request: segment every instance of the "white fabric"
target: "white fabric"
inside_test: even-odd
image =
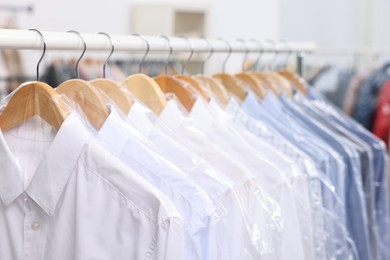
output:
[[[246,259],[246,248],[250,248],[250,245],[245,245],[246,231],[247,225],[244,221],[245,209],[241,203],[239,192],[236,188],[236,185],[221,172],[209,164],[204,160],[192,152],[189,147],[185,147],[174,140],[174,133],[166,134],[154,127],[149,118],[152,112],[137,101],[135,101],[127,117],[127,121],[144,134],[154,143],[163,156],[175,164],[188,174],[190,178],[199,184],[208,194],[214,203],[215,207],[222,208],[225,210],[221,215],[225,216],[216,223],[216,228],[218,255],[217,259],[225,260]]]
[[[186,233],[186,240],[185,259],[188,260],[215,260],[217,257],[217,252],[215,228],[215,222],[224,216],[218,216],[210,199],[202,188],[189,178],[188,174],[181,170],[176,166],[161,156],[157,148],[151,143],[135,129],[122,120],[114,107],[111,107],[111,112],[96,137],[104,146],[118,158],[151,183],[168,197],[174,204],[183,217]]]
[[[36,132],[40,130],[50,134],[50,130],[38,129],[37,126],[49,128],[39,122],[41,118],[35,117],[18,126],[0,135],[0,260],[46,260],[127,259],[184,259],[184,229],[182,220],[174,205],[161,193],[137,174],[123,164],[95,142],[89,143],[91,138],[78,115],[70,113],[57,134],[45,135],[45,140],[37,138]],[[31,150],[38,156],[32,156]]]

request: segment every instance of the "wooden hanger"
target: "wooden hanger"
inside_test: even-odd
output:
[[[49,124],[57,131],[59,130],[62,124],[69,113],[69,111],[60,99],[55,91],[48,85],[42,82],[37,81],[35,82],[29,82],[21,85],[12,96],[4,110],[0,116],[0,127],[2,131],[6,131],[22,123],[33,116],[38,115]]]
[[[263,99],[264,98],[266,94],[266,90],[261,81],[259,80],[253,75],[243,72],[235,75],[235,77],[239,78],[241,80],[246,83],[249,87],[256,95],[259,99]]]
[[[97,33],[104,35],[109,39],[111,46],[111,51],[103,64],[103,78],[101,78],[90,81],[91,85],[101,90],[119,107],[122,112],[126,115],[128,114],[133,103],[133,102],[129,95],[122,90],[120,84],[115,81],[106,78],[106,66],[110,58],[114,51],[115,47],[110,35],[102,32]]]
[[[229,102],[230,96],[229,98],[229,94],[223,85],[217,80],[215,78],[203,75],[196,75],[198,76],[193,76],[196,80],[200,81],[204,87],[210,90],[217,99],[222,106],[226,106]]]
[[[285,93],[288,97],[291,97],[293,93],[292,87],[289,81],[279,74],[273,71],[264,71],[263,74],[273,80],[276,84],[280,91],[281,92]]]
[[[77,103],[83,111],[86,116],[91,124],[98,129],[103,125],[109,115],[109,111],[101,94],[88,82],[84,80],[78,79],[72,79],[64,82],[59,85],[56,89],[57,93],[65,95]],[[77,76],[79,79],[79,64],[86,51],[86,44],[82,36],[78,32],[74,31],[69,31],[69,32],[77,34],[82,41],[84,46],[83,52],[76,62],[76,70]]]
[[[165,93],[172,93],[176,95],[180,101],[187,111],[191,111],[192,108],[196,100],[195,96],[191,92],[187,85],[180,81],[168,75],[168,65],[171,59],[173,52],[173,47],[169,38],[163,34],[158,37],[164,38],[168,42],[170,49],[169,55],[166,62],[165,67],[165,75],[161,75],[155,78],[155,80],[161,89]]]
[[[213,77],[220,80],[222,84],[229,92],[233,94],[241,101],[243,101],[245,98],[247,94],[247,92],[244,88],[238,81],[235,77],[229,74],[225,73],[221,73],[213,75]]]
[[[43,45],[43,51],[36,67],[37,81],[24,83],[19,87],[10,99],[0,116],[0,128],[2,131],[6,131],[22,123],[35,115],[39,115],[44,120],[48,123],[57,131],[59,130],[66,117],[69,115],[69,111],[53,89],[47,84],[39,81],[39,66],[46,52],[46,42],[41,32],[36,29],[29,29],[36,32],[40,35]]]
[[[166,75],[162,75],[155,78],[154,79],[157,83],[162,91],[165,93],[172,93],[176,95],[182,104],[186,109],[187,111],[191,111],[192,108],[196,100],[194,96],[190,91],[187,86],[186,86],[181,82],[170,76]]]
[[[200,84],[195,79],[190,76],[186,75],[175,75],[174,78],[177,78],[186,82],[195,90],[202,96],[202,98],[208,102],[209,102],[211,97],[210,96]]]
[[[194,52],[194,49],[192,44],[188,37],[183,36],[179,36],[177,37],[182,38],[187,41],[188,44],[190,48],[190,54],[187,58],[183,63],[181,69],[181,74],[179,75],[174,75],[173,77],[185,82],[194,90],[198,93],[199,93],[202,98],[208,102],[210,101],[210,98],[209,93],[207,93],[206,89],[201,86],[198,81],[197,81],[190,76],[186,75],[184,75],[186,66],[190,61],[193,56]]]
[[[75,79],[71,79],[60,84],[56,89],[57,93],[66,95],[69,98],[76,102],[80,107],[88,119],[91,124],[98,129],[103,125],[109,115],[109,111],[103,98],[101,94],[88,82],[83,80]]]
[[[123,82],[126,88],[136,96],[140,100],[157,114],[159,115],[163,110],[167,104],[164,94],[155,80],[144,74],[139,73],[130,76],[126,78]]]
[[[278,71],[277,72],[291,82],[292,85],[305,95],[308,93],[308,87],[306,81],[301,77],[297,74],[287,69],[282,69]]]
[[[109,79],[101,78],[102,79],[97,79],[90,81],[90,84],[96,88],[97,88],[103,91],[120,109],[123,113],[127,115],[129,112],[133,103],[133,101],[128,94],[125,93],[121,88],[120,84],[115,81]]]
[[[139,64],[139,73],[130,76],[126,78],[123,82],[124,86],[133,94],[153,111],[158,115],[161,113],[167,104],[164,94],[161,90],[158,85],[153,79],[146,75],[141,73],[143,64],[149,52],[150,48],[149,42],[141,35],[137,34],[133,34],[133,36],[137,36],[145,42],[146,46],[146,50]]]

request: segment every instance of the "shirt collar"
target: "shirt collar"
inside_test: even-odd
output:
[[[104,145],[109,146],[110,151],[115,153],[116,155],[120,155],[132,137],[132,140],[138,140],[148,145],[156,151],[158,150],[153,143],[152,143],[142,134],[135,128],[124,121],[122,119],[119,113],[115,108],[111,106],[111,110],[110,114],[102,126],[99,130],[96,136],[98,140],[102,141]]]
[[[163,122],[170,128],[173,130],[175,130],[179,129],[181,125],[185,122],[185,118],[183,117],[183,113],[175,102],[174,100],[170,100],[162,112],[160,113],[159,118]],[[159,121],[158,119],[157,122]]]
[[[152,122],[156,120],[156,116],[154,114],[151,110],[147,108],[137,101],[134,101],[134,102],[127,116],[126,121],[128,122],[144,135],[149,136],[152,131],[154,126]]]
[[[242,109],[246,112],[251,116],[256,118],[259,106],[259,103],[255,95],[252,91],[248,91],[247,94],[247,95],[241,105]]]
[[[67,182],[73,171],[84,146],[90,141],[91,135],[80,117],[75,113],[71,113],[65,120],[53,140],[48,150],[39,165],[34,175],[30,184],[26,189],[27,194],[49,215],[53,215],[59,199]],[[0,196],[3,202],[6,206],[10,204],[19,196],[24,192],[23,176],[23,170],[18,163],[16,159],[9,149],[0,130],[0,164],[3,168],[0,172]]]
[[[209,111],[205,101],[201,100],[202,99],[197,99],[192,108],[190,113],[190,117],[194,120],[195,126],[207,132],[212,126],[215,121],[213,116]]]

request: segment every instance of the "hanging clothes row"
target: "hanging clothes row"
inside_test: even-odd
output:
[[[386,143],[387,147],[389,143],[390,120],[388,108],[390,99],[388,93],[390,75],[389,70],[390,63],[385,60],[379,60],[379,56],[376,52],[364,53],[372,60],[362,69],[357,67],[357,61],[352,65],[343,67],[334,64],[322,66],[314,73],[309,81],[313,86],[326,96],[329,100],[348,114]]]
[[[233,259],[388,259],[389,227],[387,155],[384,144],[352,119],[338,110],[307,84],[300,76],[285,68],[260,71],[242,71],[234,75],[224,72],[230,53],[236,50],[246,53],[255,51],[249,41],[236,45],[229,42],[185,39],[181,51],[187,48],[190,60],[197,48],[208,51],[206,62],[215,52],[228,52],[220,74],[210,75],[163,74],[153,78],[141,73],[130,75],[119,82],[105,78],[107,61],[103,65],[103,78],[91,80],[70,79],[54,87],[39,81],[39,64],[49,46],[45,33],[35,30],[24,35],[40,35],[44,52],[37,66],[37,81],[27,82],[1,101],[0,131],[0,259],[193,259],[198,260]],[[88,47],[83,35],[71,31],[60,35],[73,36],[83,43],[83,53],[75,65],[76,77],[80,76],[79,63]],[[170,37],[161,36],[155,38],[166,41],[169,53],[165,68],[166,73],[175,47]],[[262,51],[282,51],[275,47],[265,47],[255,42],[260,54],[253,67],[259,67]],[[140,63],[140,73],[153,39],[138,36],[147,50]],[[312,50],[301,45],[285,46],[287,52]],[[117,47],[114,37],[105,34],[111,48],[109,58]],[[193,46],[195,42],[206,42],[206,47]],[[266,68],[276,68],[272,63]],[[64,40],[63,47],[70,43]]]

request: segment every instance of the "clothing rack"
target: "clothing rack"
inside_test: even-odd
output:
[[[362,57],[379,56],[381,55],[390,56],[390,49],[369,48],[361,47],[357,47],[353,48],[337,48],[321,49],[317,49],[316,51],[316,55],[325,55],[330,56],[328,55],[335,56],[357,56]]]
[[[267,42],[261,43],[262,47],[261,50],[258,42],[248,40],[245,44],[239,41],[229,41],[233,53],[239,52],[244,53],[248,51],[253,53],[262,51],[266,53],[269,52],[304,52],[308,53],[313,52],[316,48],[315,44],[310,42],[297,43],[291,42],[286,43],[282,42],[274,44]],[[0,48],[11,49],[42,49],[42,41],[40,36],[37,32],[28,30],[0,29]],[[83,50],[83,44],[78,35],[64,32],[49,32],[43,31],[42,33],[47,46],[47,50]],[[146,50],[146,44],[139,36],[125,35],[110,35],[113,41],[115,47],[115,51],[133,51],[140,52]],[[111,47],[110,42],[107,36],[95,33],[81,33],[88,50],[95,51],[110,51]],[[167,40],[161,37],[145,37],[150,46],[150,52],[169,52],[170,48]],[[174,52],[189,52],[191,49],[186,39],[178,37],[169,37]],[[208,42],[201,38],[189,38],[193,47],[194,52],[202,52],[206,53],[210,52],[210,46]],[[209,40],[213,47],[215,53],[221,53],[229,52],[229,46],[222,40]]]

